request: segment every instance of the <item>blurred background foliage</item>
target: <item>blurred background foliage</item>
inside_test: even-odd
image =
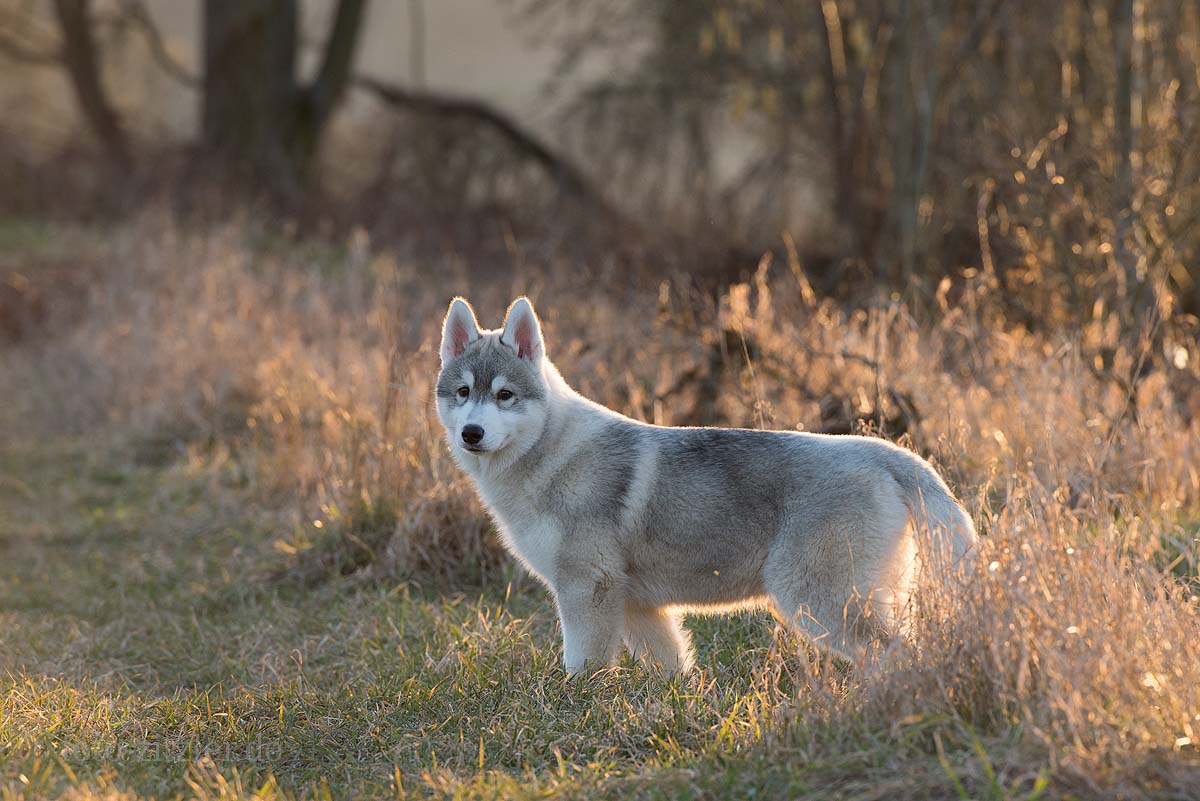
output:
[[[925,306],[974,284],[1022,325],[1078,324],[1117,307],[1133,335],[1155,339],[1164,319],[1188,324],[1200,310],[1196,277],[1200,91],[1200,7],[1188,0],[829,0],[664,2],[660,0],[500,0],[496,3],[261,0],[153,3],[136,0],[4,0],[0,5],[0,56],[6,63],[0,158],[4,211],[116,215],[165,198],[182,211],[209,215],[267,201],[287,218],[339,230],[361,226],[375,237],[404,236],[469,251],[492,239],[501,255],[517,240],[619,264],[643,278],[685,274],[708,290],[751,274],[761,254],[797,250],[819,293],[859,298],[894,292]],[[55,91],[71,99],[56,136],[30,122]],[[448,62],[471,63],[474,77],[435,68]]]
[[[1199,272],[1200,3],[1188,0],[310,0],[0,0],[0,634],[0,746],[17,798],[46,797],[47,766],[170,795],[236,798],[253,760],[288,786],[376,787],[453,797],[563,796],[785,796],[809,787],[824,797],[1038,797],[1143,798],[1195,798],[1200,712],[1200,297]],[[580,695],[557,678],[551,605],[507,558],[431,411],[439,325],[450,297],[462,293],[492,326],[517,293],[534,298],[555,364],[584,395],[638,420],[667,425],[723,425],[886,436],[932,460],[985,533],[971,593],[923,593],[912,641],[882,673],[846,677],[800,657],[794,641],[754,639],[750,619],[695,624],[707,678],[669,691],[624,672]],[[187,768],[159,758],[168,753],[216,756]],[[95,744],[129,759],[96,761]]]

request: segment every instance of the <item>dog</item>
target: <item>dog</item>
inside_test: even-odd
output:
[[[630,419],[588,399],[571,389],[546,353],[540,322],[529,299],[520,297],[511,305],[500,330],[481,330],[471,306],[461,296],[451,302],[443,326],[435,404],[454,460],[471,479],[496,522],[504,545],[553,595],[561,622],[564,670],[572,676],[612,665],[624,644],[636,658],[672,674],[689,672],[695,658],[681,617],[686,613],[716,613],[763,606],[814,643],[858,664],[898,636],[918,566],[940,551],[946,564],[961,563],[978,539],[971,519],[927,460],[877,438],[759,430],[656,426]],[[930,545],[918,556],[918,539]]]

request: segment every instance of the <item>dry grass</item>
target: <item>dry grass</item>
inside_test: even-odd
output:
[[[1154,359],[1119,339],[1120,318],[1100,305],[1081,329],[1031,331],[1007,322],[982,283],[966,278],[943,293],[940,309],[917,314],[894,300],[851,311],[813,297],[799,264],[776,265],[712,303],[666,281],[656,294],[581,268],[526,264],[509,286],[453,262],[415,265],[401,254],[376,253],[362,235],[336,248],[238,226],[195,234],[153,214],[108,234],[76,232],[97,269],[78,312],[0,351],[0,371],[12,386],[1,430],[116,444],[150,467],[181,463],[205,479],[206,498],[225,509],[237,505],[263,534],[243,559],[266,593],[317,587],[342,574],[439,592],[481,587],[489,594],[510,573],[477,501],[446,455],[431,407],[438,325],[449,296],[466,293],[492,326],[513,294],[530,292],[543,316],[550,355],[580,391],[635,417],[665,423],[821,428],[838,415],[887,420],[947,475],[987,535],[967,595],[926,590],[911,648],[869,681],[794,657],[795,644],[779,638],[752,658],[722,652],[736,667],[722,686],[716,657],[691,688],[642,684],[619,692],[627,708],[612,711],[615,769],[600,759],[569,783],[550,760],[500,759],[512,768],[472,774],[475,740],[441,743],[443,766],[406,780],[448,797],[512,794],[519,782],[560,794],[720,795],[725,780],[780,790],[825,780],[848,795],[904,796],[933,781],[946,794],[1001,798],[1032,795],[1044,783],[1086,797],[1187,797],[1200,778],[1200,420],[1194,419],[1200,352],[1181,327],[1164,327]],[[458,634],[430,634],[448,649],[433,672],[505,669],[496,652],[517,660],[530,636],[552,642],[554,633],[489,622],[485,604]],[[257,787],[232,788],[214,767],[198,766],[191,787],[199,797],[244,797]],[[656,737],[676,750],[645,740],[644,728],[672,698],[682,707]],[[561,714],[597,703],[586,691],[522,714]],[[552,686],[535,672],[522,680],[539,693]],[[24,243],[11,269],[36,261]],[[621,674],[605,680],[611,689],[635,680]],[[100,780],[98,797],[124,797]]]

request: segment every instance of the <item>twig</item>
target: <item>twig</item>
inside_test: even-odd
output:
[[[43,31],[35,31],[31,12],[0,11],[0,54],[11,60],[32,66],[57,67],[62,66],[62,43]]]
[[[1121,410],[1112,423],[1106,439],[1104,449],[1097,464],[1096,472],[1098,476],[1107,461],[1121,425],[1127,415],[1132,411],[1135,423],[1137,419],[1136,393],[1159,326],[1165,322],[1160,306],[1157,300],[1165,290],[1168,272],[1163,270],[1163,275],[1141,328],[1141,338],[1138,358],[1131,368],[1131,372]]]
[[[61,56],[56,52],[49,52],[37,50],[29,47],[24,43],[18,40],[10,38],[8,34],[0,31],[0,54],[13,61],[32,66],[47,67],[61,67]]]
[[[809,356],[817,358],[836,359],[840,358],[849,361],[859,363],[873,370],[878,371],[882,369],[882,364],[878,361],[857,353],[845,350],[833,352],[817,350],[802,343],[796,343],[800,348],[806,352]]]
[[[198,88],[201,84],[201,79],[171,55],[159,29],[149,11],[140,0],[123,0],[123,17],[134,25],[141,33],[147,44],[151,56],[164,72],[189,88]]]

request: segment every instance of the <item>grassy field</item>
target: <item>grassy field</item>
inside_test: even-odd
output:
[[[1076,331],[1034,333],[994,315],[981,289],[968,286],[924,319],[894,301],[848,311],[813,298],[798,264],[780,266],[712,303],[667,286],[592,293],[587,304],[569,303],[582,279],[600,285],[604,273],[564,278],[536,267],[478,286],[472,298],[494,326],[510,294],[537,293],[552,356],[585,392],[632,415],[663,422],[818,427],[834,407],[862,417],[874,410],[947,474],[987,535],[969,598],[925,590],[911,648],[870,678],[818,658],[762,615],[691,620],[700,670],[672,681],[629,664],[584,681],[563,680],[553,603],[498,552],[482,511],[444,452],[430,407],[437,327],[446,299],[469,284],[453,263],[415,268],[402,252],[379,254],[363,241],[321,246],[244,227],[190,233],[154,216],[108,231],[20,223],[0,230],[0,274],[33,312],[0,351],[6,394],[0,429],[0,798],[813,798],[1196,798],[1200,792],[1200,428],[1183,387],[1198,374],[1193,340],[1166,338],[1175,368],[1153,368],[1132,391],[1110,377],[1130,373],[1140,355],[1117,340],[1115,311]]]
[[[205,507],[205,484],[187,470],[98,463],[80,442],[5,448],[5,497],[4,558],[0,576],[4,659],[2,740],[8,794],[18,798],[194,795],[202,798],[347,795],[465,797],[743,797],[752,792],[887,798],[919,788],[933,797],[955,797],[956,780],[992,798],[1029,798],[1051,773],[1049,765],[1007,767],[1015,743],[989,739],[986,749],[968,724],[936,715],[910,717],[884,730],[799,716],[790,703],[801,687],[834,704],[851,692],[835,669],[809,675],[800,644],[786,639],[761,615],[695,622],[700,675],[688,681],[668,681],[628,664],[610,674],[571,684],[561,676],[553,609],[536,587],[520,578],[474,594],[421,592],[408,586],[338,580],[314,589],[274,589],[251,571],[246,556],[264,535],[234,515],[214,515]],[[950,750],[953,760],[939,764],[938,746]]]

